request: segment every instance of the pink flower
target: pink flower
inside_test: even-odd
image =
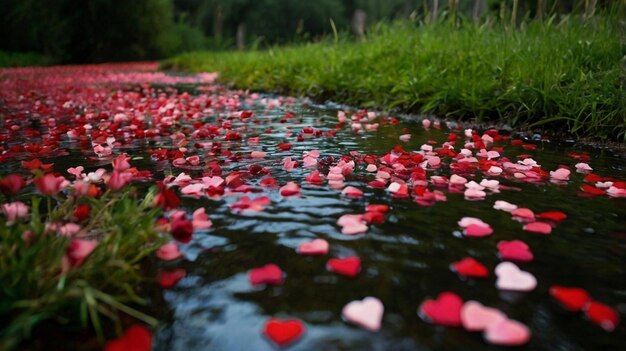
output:
[[[65,177],[59,176],[57,177],[50,173],[49,173],[42,176],[35,178],[34,182],[37,189],[42,195],[50,196],[54,195],[63,189],[63,185],[66,181]]]
[[[177,259],[182,257],[183,255],[179,250],[179,249],[178,245],[173,242],[169,242],[169,243],[162,245],[156,252],[156,256],[160,259],[165,261],[169,261]]]
[[[66,252],[66,256],[69,261],[71,267],[76,267],[81,265],[84,261],[98,245],[98,241],[79,239],[72,239],[68,247]]]
[[[132,178],[132,174],[127,172],[123,172],[113,171],[108,180],[106,184],[108,188],[115,191],[119,190],[125,186],[130,182]]]
[[[112,162],[112,164],[114,171],[123,172],[131,167],[129,163],[129,158],[126,154],[122,154],[115,158]]]
[[[560,181],[565,181],[569,180],[570,171],[564,168],[560,168],[554,171],[550,171],[550,177],[555,180]]]
[[[212,223],[208,216],[205,212],[205,208],[199,208],[193,212],[192,219],[192,224],[194,229],[197,230],[207,229],[211,227]]]
[[[0,207],[0,211],[7,217],[7,223],[14,223],[18,219],[24,218],[28,215],[29,207],[21,202],[17,201],[17,202],[8,203],[4,204]]]
[[[587,163],[581,163],[583,162],[575,164],[575,168],[577,169],[577,172],[582,173],[594,171],[593,170]]]
[[[61,235],[70,237],[78,233],[81,229],[80,225],[73,223],[68,223],[58,228],[57,232]]]
[[[188,157],[187,156],[186,161],[189,163],[193,166],[196,166],[200,164],[200,157],[196,155]]]
[[[77,179],[81,179],[86,176],[83,172],[84,171],[84,167],[83,166],[79,166],[77,167],[71,167],[67,169],[67,172],[70,174],[74,175]]]

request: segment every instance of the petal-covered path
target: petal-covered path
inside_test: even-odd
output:
[[[132,182],[140,191],[160,181],[156,204],[168,210],[159,222],[168,241],[145,263],[157,281],[145,295],[152,302],[146,310],[161,321],[151,332],[155,350],[272,350],[275,346],[298,350],[479,350],[526,344],[528,350],[626,349],[625,328],[619,321],[625,310],[626,272],[626,161],[609,153],[545,140],[531,141],[515,133],[467,126],[432,117],[404,117],[337,106],[319,106],[305,100],[230,90],[214,83],[218,75],[209,73],[192,76],[170,75],[156,71],[157,65],[146,63],[0,70],[0,189],[9,189],[16,184],[6,174],[19,174],[28,192],[53,193],[90,184],[117,190]],[[16,221],[28,211],[26,200],[6,202],[1,206],[2,221]],[[83,233],[79,222],[51,223],[57,233],[79,239]],[[131,329],[118,343],[149,338],[144,329]],[[76,260],[88,260],[93,247],[86,247]],[[32,170],[48,174],[34,178]]]

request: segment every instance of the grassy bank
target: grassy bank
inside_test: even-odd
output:
[[[0,67],[13,67],[36,66],[46,66],[54,64],[54,60],[49,57],[40,54],[34,53],[10,52],[0,51]]]
[[[165,61],[162,68],[189,71],[220,71],[222,81],[246,89],[305,95],[319,100],[330,99],[351,105],[414,112],[429,112],[464,119],[474,118],[498,120],[516,125],[546,126],[579,135],[626,140],[626,104],[624,100],[624,49],[617,20],[597,16],[585,24],[574,18],[547,22],[531,21],[516,29],[506,28],[498,24],[477,26],[469,24],[456,28],[444,23],[428,26],[399,24],[374,28],[363,43],[355,43],[348,40],[329,38],[326,42],[262,51],[238,52],[198,52],[181,55]]]
[[[3,283],[0,289],[0,350],[27,349],[47,349],[45,342],[60,343],[64,336],[96,335],[101,343],[121,331],[124,322],[130,318],[154,326],[158,321],[135,308],[146,304],[147,299],[140,295],[143,284],[153,283],[151,278],[143,277],[142,263],[165,241],[155,228],[155,221],[162,211],[153,207],[154,191],[140,197],[135,189],[130,187],[118,192],[106,191],[97,195],[78,196],[78,186],[68,188],[71,195],[66,198],[60,192],[42,197],[34,196],[29,200],[9,202],[16,199],[16,193],[24,183],[19,176],[11,175],[0,179],[0,205],[0,278]],[[68,349],[92,349],[99,344],[79,346],[79,340],[63,340]],[[33,179],[38,189],[43,186],[39,182],[55,176],[49,174]],[[91,185],[91,192],[100,192],[95,185]]]

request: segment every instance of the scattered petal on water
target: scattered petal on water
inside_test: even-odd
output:
[[[342,317],[347,321],[355,324],[367,330],[375,332],[380,330],[384,309],[382,302],[377,297],[366,297],[362,300],[353,301],[344,306],[342,310]]]

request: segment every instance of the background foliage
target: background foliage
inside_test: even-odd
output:
[[[221,50],[235,48],[237,28],[246,28],[241,47],[261,48],[279,44],[317,40],[333,33],[331,18],[337,30],[349,32],[355,10],[360,9],[366,13],[366,25],[372,25],[381,21],[409,18],[427,20],[436,2],[442,17],[450,13],[449,6],[455,1],[437,0],[325,0],[310,1],[288,0],[56,0],[0,0],[0,50],[5,52],[0,57],[2,66],[38,63],[77,63],[153,59],[195,50]],[[537,15],[537,4],[542,3],[547,13],[583,12],[590,0],[549,0],[529,1],[497,0],[456,0],[459,17],[471,17],[474,4],[478,2],[482,6],[481,16],[504,15],[514,3],[518,3],[519,20]],[[596,6],[600,9],[618,1],[598,0]],[[6,52],[29,53],[25,55],[6,54]]]

